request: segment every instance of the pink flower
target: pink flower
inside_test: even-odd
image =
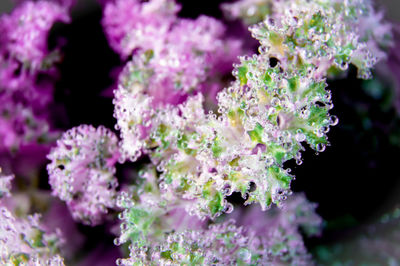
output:
[[[66,201],[74,219],[78,220],[87,224],[95,225],[100,222],[103,214],[107,213],[107,208],[111,208],[115,206],[116,188],[118,183],[114,175],[116,170],[115,165],[119,155],[117,138],[111,131],[103,127],[96,128],[86,125],[82,125],[66,132],[57,142],[57,147],[53,148],[48,156],[51,162],[47,167],[49,175],[49,182],[53,190],[53,195],[58,196],[61,200]]]
[[[0,152],[6,150],[15,151],[25,144],[45,142],[48,138],[47,134],[50,127],[47,121],[48,116],[48,104],[52,101],[53,93],[53,79],[55,75],[54,63],[60,59],[58,50],[49,51],[47,45],[48,32],[56,21],[69,22],[68,6],[49,1],[23,2],[10,14],[0,16],[0,100],[1,104],[0,109]],[[40,73],[46,75],[50,79],[39,83],[36,79]]]
[[[3,15],[0,19],[0,51],[2,55],[1,61],[3,65],[11,60],[15,60],[23,65],[21,71],[29,73],[31,71],[46,68],[46,60],[51,59],[47,47],[47,39],[49,31],[54,23],[58,21],[65,22],[69,22],[68,9],[58,4],[47,1],[29,2],[23,3],[9,15]]]
[[[153,0],[143,3],[138,0],[118,0],[114,1],[109,1],[105,4],[103,21],[102,22],[104,28],[110,44],[113,49],[120,54],[123,59],[130,55],[135,48],[142,47],[147,43],[140,43],[140,41],[130,37],[130,34],[137,32],[147,32],[151,31],[156,35],[169,28],[169,25],[174,21],[176,14],[180,9],[180,6],[176,4],[173,0]],[[137,44],[131,42],[129,46],[125,45],[129,38]]]

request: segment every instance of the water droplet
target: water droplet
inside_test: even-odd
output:
[[[325,151],[326,147],[326,145],[322,143],[318,143],[316,146],[316,150],[319,152],[321,152]]]
[[[234,208],[232,204],[231,203],[227,203],[227,204],[224,209],[224,212],[228,214],[231,213],[232,213],[232,212]]]
[[[115,238],[113,242],[115,244],[113,245],[120,246],[122,244],[120,238],[118,237],[119,238]]]
[[[161,191],[165,191],[167,188],[168,187],[166,183],[165,182],[161,182],[159,185],[159,187]]]
[[[306,138],[305,134],[304,134],[300,132],[295,135],[295,138],[298,142],[302,142],[306,140]]]
[[[340,64],[339,65],[339,69],[343,71],[347,70],[348,68],[348,63],[344,61]]]
[[[128,228],[128,224],[126,223],[122,223],[120,226],[121,231],[126,231]]]
[[[337,125],[339,121],[338,117],[334,115],[330,116],[330,125],[333,126]]]

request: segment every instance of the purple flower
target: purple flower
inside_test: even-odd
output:
[[[144,47],[148,42],[157,40],[163,32],[168,31],[168,29],[176,17],[177,12],[180,10],[180,6],[176,4],[173,0],[153,0],[142,3],[142,1],[136,0],[118,0],[114,1],[109,1],[105,4],[103,21],[102,22],[104,28],[110,44],[113,49],[120,54],[122,58],[126,58],[127,56],[131,55],[134,48]],[[142,35],[147,41],[147,43],[142,39],[137,40],[129,35],[133,34],[137,37],[146,31],[146,35]],[[147,37],[150,31],[156,39]],[[125,44],[130,42],[129,47]]]
[[[120,45],[127,49],[123,56],[133,53],[133,58],[121,73],[118,88],[115,92],[115,110],[114,115],[118,121],[117,126],[121,131],[123,142],[123,156],[135,161],[143,150],[143,142],[150,142],[150,132],[154,130],[155,122],[166,109],[183,103],[192,95],[203,93],[207,101],[206,106],[211,109],[216,109],[216,94],[225,84],[221,79],[231,71],[233,62],[237,61],[237,56],[241,51],[241,42],[237,40],[226,38],[225,27],[222,23],[210,17],[202,16],[194,20],[186,19],[180,19],[171,13],[161,26],[155,26],[150,22],[141,27],[141,23],[123,24],[125,39],[119,39]],[[116,26],[108,21],[113,18],[109,12],[120,5],[129,3],[139,5],[136,1],[116,1],[116,4],[109,3],[105,8],[103,23],[107,35]],[[143,11],[156,3],[174,3],[169,1],[152,1],[140,4]],[[141,12],[129,16],[129,21],[135,21],[141,19]],[[128,12],[121,8],[120,12]],[[150,19],[157,16],[145,18]],[[110,37],[111,40],[117,40]]]
[[[46,119],[36,116],[31,108],[25,106],[21,103],[14,103],[10,97],[0,97],[4,101],[0,107],[0,152],[7,150],[15,151],[16,150],[23,146],[33,142],[40,143],[46,142],[46,139],[52,138],[50,134],[48,136],[49,126]]]
[[[0,19],[0,30],[1,34],[0,41],[0,47],[2,66],[10,62],[12,63],[16,61],[22,64],[21,71],[24,75],[28,75],[35,71],[46,68],[46,66],[52,59],[47,48],[47,39],[49,31],[54,23],[58,21],[65,22],[69,22],[68,9],[58,4],[47,1],[43,1],[33,2],[29,1],[22,4],[9,15],[3,15]]]
[[[0,110],[0,152],[7,150],[15,151],[22,145],[33,143],[42,143],[49,140],[48,132],[50,128],[48,121],[48,106],[53,96],[53,80],[56,73],[53,64],[61,58],[58,50],[49,51],[47,45],[47,39],[50,29],[56,21],[69,22],[68,7],[49,1],[28,1],[22,3],[10,14],[0,16],[0,100],[2,104]],[[48,77],[38,83],[38,74]]]
[[[109,130],[101,126],[97,129],[92,126],[86,125],[82,125],[66,132],[57,142],[57,146],[53,148],[48,156],[51,162],[47,167],[49,175],[49,182],[53,190],[53,195],[57,196],[62,200],[66,202],[72,214],[73,218],[87,224],[95,225],[100,222],[103,214],[107,213],[107,208],[111,208],[115,206],[116,187],[119,184],[114,176],[116,170],[115,165],[119,157],[117,137]]]

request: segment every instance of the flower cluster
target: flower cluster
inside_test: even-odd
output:
[[[186,19],[180,19],[176,16],[179,6],[173,1],[159,1],[154,0],[144,3],[134,0],[120,0],[113,3],[106,4],[104,14],[103,25],[113,47],[123,56],[133,55],[133,59],[125,68],[120,78],[118,89],[115,93],[115,116],[124,141],[122,145],[123,156],[135,161],[142,151],[150,147],[144,143],[149,139],[149,134],[155,127],[158,112],[164,112],[164,108],[182,103],[191,95],[201,92],[205,95],[209,108],[215,107],[215,96],[218,90],[223,84],[223,78],[231,69],[231,65],[236,59],[241,50],[241,43],[233,39],[225,39],[225,28],[223,24],[213,18],[202,16],[194,20]],[[116,12],[123,15],[114,16]],[[124,51],[117,47],[124,47]]]
[[[311,258],[305,249],[299,229],[301,226],[308,235],[315,235],[319,233],[321,226],[321,220],[314,212],[315,206],[307,202],[302,195],[295,195],[283,210],[275,208],[269,212],[265,213],[256,208],[252,208],[248,214],[239,211],[235,214],[241,226],[237,225],[233,219],[220,223],[196,229],[175,230],[170,226],[169,231],[159,232],[157,239],[147,236],[145,244],[133,240],[130,246],[130,257],[126,259],[117,259],[117,265],[179,265],[186,264],[191,265],[195,264],[214,265],[236,265],[279,264],[306,265],[311,264]],[[125,229],[124,234],[133,234],[127,228],[143,225],[138,219],[140,215],[146,217],[146,221],[152,220],[144,210],[141,215],[137,208],[134,212],[130,207],[130,213],[123,216],[126,222],[137,223],[129,225],[123,224],[120,229]],[[158,223],[154,219],[151,228],[158,227]]]
[[[174,0],[154,0],[146,2],[142,2],[137,0],[118,0],[116,1],[109,1],[104,8],[104,14],[102,22],[108,38],[110,46],[123,57],[129,57],[135,48],[144,48],[148,45],[154,46],[161,42],[163,35],[168,31],[172,24],[176,19],[177,12],[180,10],[180,6],[176,4]],[[154,41],[159,38],[159,41]]]
[[[328,144],[327,136],[330,126],[338,124],[338,118],[327,113],[333,106],[325,79],[329,73],[338,73],[347,69],[349,63],[358,67],[360,77],[366,78],[370,77],[370,69],[378,59],[369,49],[366,43],[376,37],[359,35],[360,14],[368,14],[373,9],[368,1],[284,1],[276,4],[271,15],[261,23],[251,27],[252,34],[261,44],[258,55],[241,57],[233,72],[236,79],[231,85],[218,94],[218,113],[204,114],[202,94],[187,97],[186,102],[165,106],[161,109],[154,108],[154,98],[149,96],[152,92],[151,82],[156,74],[155,69],[144,71],[146,62],[150,62],[154,52],[148,52],[139,59],[135,56],[123,72],[115,100],[117,124],[121,131],[122,149],[136,161],[142,151],[149,156],[160,172],[160,186],[168,193],[191,202],[185,206],[189,213],[196,214],[201,218],[218,216],[223,213],[232,211],[232,207],[225,199],[234,192],[240,192],[247,203],[258,202],[264,211],[273,203],[280,204],[290,193],[290,183],[293,177],[283,165],[286,161],[294,159],[301,165],[301,153],[305,142],[318,152],[323,152]],[[252,183],[255,189],[249,189]],[[383,34],[374,36],[387,37]]]
[[[2,196],[10,196],[11,181],[14,176],[2,176],[0,170],[0,257],[0,263],[3,265],[44,265],[59,266],[64,265],[63,258],[57,254],[63,242],[62,236],[59,231],[53,233],[46,230],[39,222],[40,215],[37,214],[27,217],[27,219],[16,217],[12,214],[2,201]]]
[[[63,260],[57,253],[61,243],[60,241],[61,237],[58,233],[49,233],[39,225],[39,216],[37,215],[31,216],[26,219],[17,218],[12,215],[8,209],[4,207],[0,207],[0,216],[1,220],[0,229],[0,262],[4,265],[44,265],[59,266],[64,265]]]
[[[65,7],[55,3],[47,1],[39,1],[35,3],[29,1],[24,3],[18,8],[14,10],[12,14],[1,16],[1,49],[2,59],[9,64],[17,64],[18,62],[22,64],[20,79],[25,75],[29,75],[30,72],[48,68],[54,58],[49,53],[47,46],[47,36],[53,24],[58,21],[65,22],[69,22],[68,9]],[[10,72],[13,68],[8,68]]]
[[[253,31],[255,38],[259,39],[257,36],[266,32],[270,35],[269,41],[267,37],[268,44],[261,42],[262,45],[271,46],[270,52],[273,57],[275,52],[285,56],[286,60],[296,59],[295,55],[301,52],[301,57],[320,68],[321,77],[326,76],[326,71],[330,69],[329,74],[338,73],[329,68],[333,66],[340,70],[346,70],[349,63],[354,64],[359,70],[359,77],[366,78],[370,76],[369,69],[379,60],[386,58],[386,52],[392,44],[391,24],[383,21],[383,12],[376,12],[373,8],[371,1],[358,0],[344,1],[339,0],[331,1],[320,0],[316,1],[290,0],[281,1],[259,0],[243,0],[222,6],[228,17],[242,19],[244,23],[250,25],[265,21],[265,25],[255,27]],[[265,8],[256,8],[260,6]]]
[[[160,242],[164,240],[165,234],[172,231],[176,232],[180,232],[184,230],[197,230],[206,227],[206,221],[201,221],[195,216],[190,216],[184,209],[186,202],[171,194],[167,194],[164,190],[160,189],[158,183],[157,170],[153,167],[146,167],[140,171],[138,176],[133,184],[123,190],[119,195],[117,202],[117,206],[122,209],[119,217],[122,222],[120,227],[121,231],[120,236],[115,239],[114,243],[118,246],[126,242],[131,242],[137,247],[149,246],[153,242]]]
[[[65,23],[69,22],[68,8],[55,2],[43,1],[32,2],[28,0],[19,6],[10,14],[0,16],[0,100],[2,104],[0,108],[0,135],[2,140],[0,144],[0,150],[16,150],[22,145],[32,143],[43,143],[51,136],[47,135],[49,128],[46,111],[52,99],[53,84],[52,79],[56,72],[53,66],[60,58],[59,50],[48,51],[47,38],[50,30],[54,23],[59,21]]]
[[[307,201],[305,195],[291,192],[292,175],[287,162],[302,163],[302,153],[308,146],[317,153],[324,151],[329,144],[327,133],[339,120],[329,113],[333,106],[326,80],[346,74],[350,64],[358,70],[358,78],[369,79],[373,65],[386,57],[386,49],[392,45],[391,26],[383,21],[381,12],[375,12],[370,0],[242,0],[222,6],[228,17],[242,20],[260,45],[257,54],[237,57],[245,52],[242,43],[217,19],[201,15],[195,19],[179,18],[181,6],[173,0],[100,0],[103,7],[102,25],[110,46],[126,64],[119,77],[113,100],[116,123],[115,128],[120,134],[120,139],[109,129],[102,126],[81,125],[64,132],[46,157],[51,161],[46,165],[52,194],[63,202],[43,204],[49,213],[58,216],[67,206],[74,220],[94,227],[105,221],[105,228],[115,234],[114,245],[121,246],[122,257],[113,253],[117,265],[311,265],[312,261],[303,241],[303,236],[319,236],[323,220],[316,214],[316,205]],[[0,152],[14,150],[22,146],[49,140],[48,107],[52,100],[54,83],[57,72],[55,65],[61,58],[59,48],[48,49],[48,33],[56,21],[69,22],[68,12],[74,0],[23,1],[11,14],[0,16]],[[35,191],[29,187],[25,196],[29,206],[22,211],[13,213],[15,201],[8,203],[2,199],[10,194],[12,176],[0,176],[0,243],[0,263],[7,265],[63,265],[63,259],[57,254],[64,241],[59,231],[51,233],[58,223],[39,223],[39,215],[24,217],[30,207],[36,211],[36,197],[49,198],[51,191]],[[33,188],[40,190],[43,184],[32,179]],[[108,220],[117,212],[120,224]],[[136,165],[127,164],[117,169],[117,164],[128,162]],[[57,204],[65,204],[57,211]],[[17,177],[16,184],[24,183]]]
[[[100,222],[103,214],[107,213],[107,209],[115,206],[116,188],[118,184],[117,180],[114,176],[116,170],[115,165],[119,156],[117,141],[116,136],[109,130],[103,127],[95,128],[92,126],[82,125],[68,131],[63,134],[62,138],[57,141],[57,146],[52,149],[47,158],[52,161],[47,167],[49,175],[49,182],[53,190],[53,195],[57,196],[62,200],[66,202],[74,218],[87,224],[97,225]]]
[[[52,134],[49,134],[49,126],[48,122],[45,118],[36,116],[34,112],[30,106],[25,106],[21,103],[17,103],[10,97],[3,95],[1,101],[5,103],[0,106],[0,135],[2,139],[0,143],[0,151],[8,150],[12,152],[16,151],[23,145],[31,143],[44,143],[53,138]]]

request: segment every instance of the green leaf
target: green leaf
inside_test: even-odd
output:
[[[248,132],[249,135],[252,141],[258,143],[263,143],[262,138],[262,136],[264,129],[258,122],[253,130]]]
[[[248,70],[246,66],[240,66],[238,69],[238,76],[240,83],[241,86],[245,85],[246,83],[247,85],[247,78],[246,73],[247,75]]]
[[[224,199],[222,193],[218,192],[214,195],[213,200],[209,201],[208,206],[210,210],[210,211],[213,216],[219,212],[221,212],[223,209],[223,201]]]

